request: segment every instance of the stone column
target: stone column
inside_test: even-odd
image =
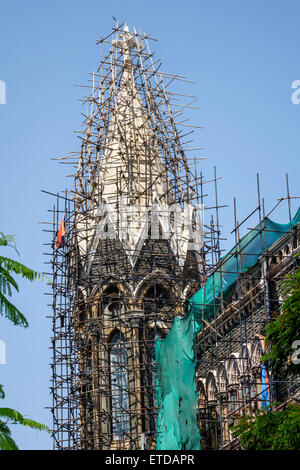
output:
[[[142,406],[142,390],[141,367],[141,363],[140,356],[141,358],[140,343],[140,329],[142,325],[142,320],[144,316],[144,312],[141,310],[134,310],[127,313],[127,319],[131,333],[130,344],[127,345],[130,349],[131,353],[127,360],[130,361],[128,369],[129,396],[131,419],[131,433],[137,449],[139,449],[141,445],[140,437],[143,431],[143,424],[142,417],[143,413]]]

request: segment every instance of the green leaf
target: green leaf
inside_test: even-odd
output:
[[[268,351],[261,359],[261,361],[270,361],[272,372],[275,376],[279,374],[280,370],[287,362],[293,352],[292,345],[295,339],[300,339],[300,269],[299,266],[294,273],[287,275],[281,284],[282,295],[284,296],[284,301],[281,308],[281,312],[274,321],[266,325],[265,329],[266,335],[266,342],[268,347]]]
[[[8,272],[12,272],[19,275],[19,274],[24,278],[30,281],[33,281],[37,279],[42,279],[43,275],[32,269],[15,260],[6,257],[0,256],[0,266],[4,267]]]
[[[15,410],[10,408],[0,408],[0,418],[6,418],[7,421],[12,424],[18,424],[35,429],[37,430],[50,432],[49,428],[45,425],[28,418],[24,418],[22,414]]]
[[[18,286],[18,285],[15,280],[11,275],[9,271],[2,266],[0,264],[0,290],[6,294],[5,289],[11,285],[17,290],[15,291],[19,291]]]
[[[244,449],[251,450],[300,450],[300,405],[296,404],[290,404],[283,410],[278,411],[272,409],[279,404],[274,402],[268,408],[258,411],[255,416],[248,416],[240,418],[238,424],[232,428],[233,435],[239,438]]]
[[[18,448],[15,442],[12,438],[11,436],[11,432],[7,424],[0,420],[0,449],[3,450],[18,450]]]
[[[22,419],[23,421],[23,417],[20,413],[13,409],[9,408],[0,408],[0,417],[4,417],[15,422],[17,422],[21,424]]]
[[[16,243],[14,237],[11,235],[6,235],[2,232],[0,232],[0,246],[7,246],[11,247],[16,251],[17,251],[16,247]]]
[[[28,322],[24,315],[0,292],[0,315],[4,316],[10,320],[16,325],[22,326],[24,327],[28,327]]]
[[[36,271],[31,269],[19,262],[7,257],[0,256],[0,316],[4,316],[10,320],[16,325],[28,327],[28,322],[24,315],[7,299],[6,295],[12,296],[12,288],[19,292],[18,285],[12,274],[20,275],[27,280],[32,281],[39,279],[47,279]],[[18,448],[11,436],[11,432],[9,425],[17,424],[37,430],[50,432],[48,427],[40,423],[28,418],[24,418],[22,414],[11,408],[3,408],[0,408],[0,449],[5,450],[17,450]],[[0,231],[0,246],[10,246],[16,251],[16,244],[13,236],[4,234]],[[0,399],[5,397],[2,385],[0,385]]]
[[[35,421],[31,419],[23,418],[23,421],[19,424],[21,424],[24,426],[31,427],[29,428],[35,429],[41,431],[45,431],[49,433],[51,432],[49,428],[45,425]]]

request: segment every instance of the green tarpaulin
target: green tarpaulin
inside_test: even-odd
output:
[[[159,409],[157,428],[158,432],[156,446],[157,450],[197,450],[201,448],[201,438],[197,423],[197,397],[195,381],[195,360],[193,346],[195,336],[202,328],[202,319],[209,321],[215,317],[222,298],[228,297],[239,275],[246,271],[256,264],[260,255],[271,246],[300,221],[300,207],[293,220],[287,224],[278,224],[267,218],[253,230],[246,234],[233,249],[224,257],[214,273],[207,280],[201,288],[189,301],[188,311],[184,318],[176,318],[168,335],[163,341],[156,341],[157,384],[157,405]]]

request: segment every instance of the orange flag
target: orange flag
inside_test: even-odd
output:
[[[63,243],[64,243],[65,229],[64,223],[64,219],[65,215],[64,215],[60,224],[59,230],[57,236],[56,245],[56,249],[58,249],[62,242]]]

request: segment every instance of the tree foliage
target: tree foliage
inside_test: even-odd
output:
[[[10,258],[0,255],[0,315],[5,317],[12,321],[16,325],[28,327],[28,322],[24,315],[20,311],[8,298],[12,296],[13,291],[19,292],[18,284],[17,283],[13,276],[14,274],[19,275],[30,281],[34,281],[43,277],[40,273],[31,269],[19,262]],[[9,235],[5,235],[0,231],[0,246],[4,246],[13,248],[17,252],[15,241],[13,236]]]
[[[24,327],[28,327],[28,322],[24,315],[13,305],[7,297],[11,297],[14,291],[19,292],[18,284],[13,276],[20,275],[27,280],[32,281],[43,277],[42,275],[17,261],[7,257],[0,255],[0,315],[5,317],[12,321],[15,325],[19,325]],[[47,426],[30,419],[26,418],[16,410],[9,408],[0,408],[0,450],[18,450],[18,446],[12,438],[10,426],[15,424],[19,424],[37,430],[50,432]],[[9,247],[13,248],[18,254],[13,236],[4,234],[0,231],[0,246]],[[5,396],[3,387],[0,383],[0,398],[4,400]]]
[[[248,416],[240,418],[238,424],[232,428],[233,434],[240,439],[242,447],[248,450],[300,450],[300,404],[290,404],[283,409],[278,411],[272,409],[280,404],[274,403],[264,410],[260,410],[253,416]],[[281,308],[281,312],[276,319],[266,326],[266,341],[269,348],[268,353],[261,358],[261,361],[269,361],[272,369],[272,373],[278,374],[279,370],[287,361],[293,352],[292,345],[295,340],[300,339],[300,267],[293,273],[286,276],[281,286],[284,301]]]
[[[232,428],[233,435],[239,438],[243,449],[250,450],[300,450],[300,404],[289,404],[284,410],[278,411],[273,411],[272,408],[278,404],[274,403],[264,410],[259,410],[255,416],[248,416],[240,418],[238,424]]]
[[[269,360],[273,373],[277,374],[279,370],[289,358],[293,352],[292,345],[295,340],[300,339],[300,268],[299,266],[295,273],[287,275],[282,284],[282,293],[285,299],[281,308],[281,314],[273,321],[266,325],[266,340],[269,350],[267,354],[262,357],[262,360]]]
[[[18,424],[34,429],[41,431],[45,431],[49,432],[48,427],[42,424],[28,418],[24,418],[22,414],[15,410],[10,408],[0,408],[0,450],[18,450],[18,447],[11,435],[10,425]],[[2,384],[0,387],[0,398],[4,399],[5,397]]]

